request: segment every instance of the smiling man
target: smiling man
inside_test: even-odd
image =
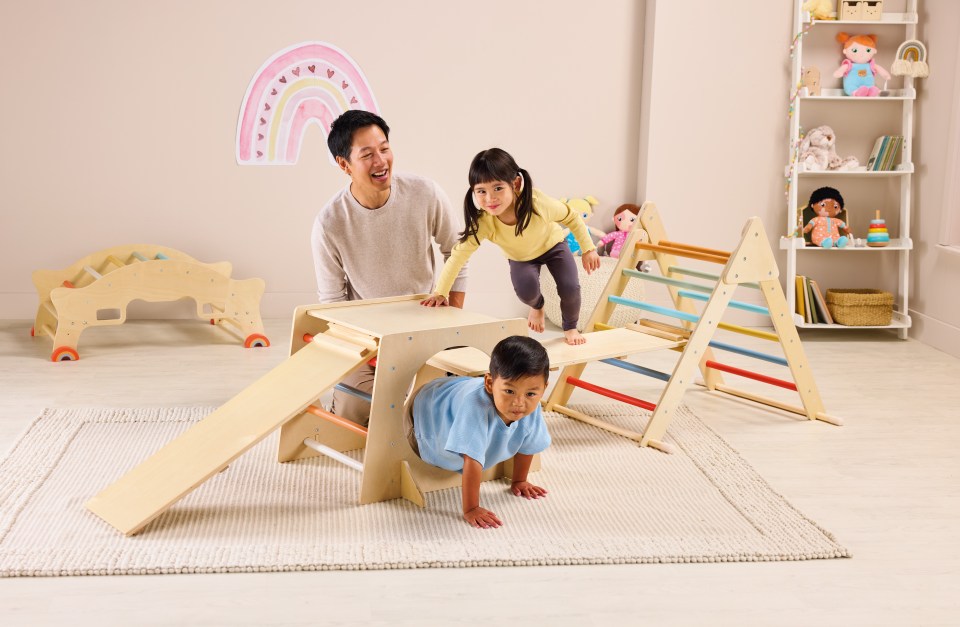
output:
[[[321,210],[314,221],[312,239],[319,303],[378,298],[431,292],[434,281],[435,267],[434,244],[438,245],[444,259],[448,258],[463,228],[462,217],[454,211],[448,197],[434,181],[414,175],[393,172],[393,155],[389,142],[389,127],[380,116],[366,111],[352,110],[344,113],[333,122],[327,139],[328,147],[342,171],[350,177],[350,183],[335,194]],[[335,392],[332,411],[361,424],[368,424],[370,404],[356,397]],[[365,367],[342,382],[368,393],[372,390],[374,369]],[[450,304],[463,307],[466,269],[459,274],[450,294]]]

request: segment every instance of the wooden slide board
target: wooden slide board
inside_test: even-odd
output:
[[[226,467],[236,458],[288,420],[299,414],[325,390],[339,381],[343,376],[369,359],[372,351],[362,348],[351,349],[347,344],[328,340],[320,336],[198,423],[86,503],[89,510],[126,535],[134,534],[171,505]]]

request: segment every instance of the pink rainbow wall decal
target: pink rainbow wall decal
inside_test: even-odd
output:
[[[236,160],[240,165],[291,165],[297,162],[304,133],[312,123],[321,127],[326,138],[332,122],[342,113],[350,109],[358,109],[379,113],[378,105],[365,75],[349,55],[335,46],[322,42],[305,42],[287,48],[275,54],[262,65],[249,84],[241,106],[236,136]]]

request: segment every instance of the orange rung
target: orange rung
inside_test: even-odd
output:
[[[314,405],[309,405],[305,410],[314,415],[353,432],[366,437],[368,433],[368,429],[345,418],[336,415],[326,411],[321,408]]]

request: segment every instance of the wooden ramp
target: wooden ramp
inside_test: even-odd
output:
[[[135,533],[177,501],[223,469],[259,441],[292,418],[298,415],[322,393],[369,359],[376,352],[319,334],[314,340],[214,412],[87,502],[86,508],[126,535]]]

